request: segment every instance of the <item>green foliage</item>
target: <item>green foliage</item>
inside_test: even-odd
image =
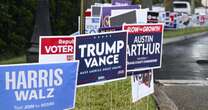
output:
[[[37,1],[39,0],[1,0],[0,3],[0,35],[0,60],[2,56],[3,57],[10,57],[18,55],[24,54],[29,47],[29,43],[34,29],[36,10],[37,6]],[[78,17],[80,14],[80,1],[78,0],[49,0],[50,2],[50,18],[52,27],[52,31],[54,35],[68,35],[73,33],[77,31],[78,29]]]
[[[34,15],[36,4],[36,0],[1,0],[0,3],[0,48],[0,53],[1,51],[0,57],[6,57],[23,54],[25,51],[27,47],[27,42],[29,41],[32,34],[34,19]]]
[[[197,7],[201,7],[202,6],[201,1],[202,0],[195,0],[195,6]]]
[[[80,1],[78,0],[50,0],[50,7],[51,5],[50,11],[51,16],[52,30],[53,34],[58,35],[68,35],[73,33],[77,31],[78,29],[78,17],[80,14]]]
[[[142,0],[132,0],[132,3],[135,4],[141,4]]]
[[[159,4],[163,3],[163,0],[153,0],[153,4]]]

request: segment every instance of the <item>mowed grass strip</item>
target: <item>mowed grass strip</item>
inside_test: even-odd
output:
[[[179,37],[177,36],[190,35],[196,33],[204,32],[208,32],[208,27],[194,27],[192,28],[179,29],[175,30],[169,30],[164,32],[164,38]]]
[[[93,86],[86,87],[82,88],[78,88],[77,96],[76,101],[77,99],[75,110],[156,110],[156,104],[152,96],[147,97],[135,103],[132,103],[131,92],[131,81],[129,77],[128,79],[124,80],[117,81],[109,83]]]
[[[147,97],[135,103],[132,103],[131,92],[131,82],[130,78],[129,78],[125,80],[115,81],[110,83],[102,84],[94,86],[82,87],[77,89],[76,101],[76,105],[75,110],[156,110],[156,105],[155,101],[152,96]],[[4,61],[0,61],[0,64],[13,64],[24,63],[26,62],[26,58],[25,56],[21,56],[15,58],[3,60]]]

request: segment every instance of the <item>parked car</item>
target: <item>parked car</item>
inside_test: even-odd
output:
[[[185,1],[174,1],[173,4],[175,13],[176,12],[183,12],[189,14],[191,14],[191,6],[189,2]]]

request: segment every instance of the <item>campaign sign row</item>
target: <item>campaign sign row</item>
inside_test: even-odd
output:
[[[127,72],[133,74],[132,79],[132,92],[133,102],[135,102],[143,97],[152,93],[153,80],[152,75],[149,70],[155,68],[159,68],[161,65],[163,25],[161,24],[157,24],[131,25],[127,24],[123,26],[123,31],[94,34],[90,34],[73,36],[41,36],[40,41],[39,64],[28,64],[8,65],[0,66],[0,108],[3,110],[60,110],[73,109],[75,106],[76,91],[77,87],[103,83],[127,78]],[[145,89],[148,90],[144,93],[139,93]],[[139,71],[144,70],[144,73]]]
[[[137,71],[153,69],[161,67],[162,53],[163,31],[163,24],[124,24],[123,27],[123,31],[109,32],[104,33],[90,34],[71,36],[40,36],[39,58],[39,62],[42,63],[57,62],[64,61],[79,60],[80,62],[78,72],[78,79],[77,83],[78,87],[97,84],[98,83],[104,83],[127,78],[127,72],[129,76],[133,72]]]

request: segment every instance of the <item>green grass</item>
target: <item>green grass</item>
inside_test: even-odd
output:
[[[180,36],[193,34],[193,33],[208,32],[208,27],[195,27],[193,28],[189,28],[181,29],[173,30],[165,31],[164,34],[164,38],[168,38]]]
[[[89,87],[79,88],[77,94],[77,101],[75,110],[156,110],[156,104],[152,96],[147,97],[136,103],[132,103],[131,94],[131,82],[129,77],[128,79],[114,82],[105,84],[106,85],[101,85],[93,86]]]
[[[110,83],[107,83],[103,85],[99,85],[86,87],[79,88],[77,89],[76,104],[75,110],[156,110],[156,104],[152,96],[147,97],[136,103],[132,103],[131,94],[131,81],[129,77],[128,79],[119,81],[115,81]],[[0,64],[10,64],[25,63],[26,61],[26,57],[24,56],[20,56],[22,57],[18,57],[10,59],[9,59],[2,61],[0,61]]]
[[[0,61],[0,64],[12,64],[25,63],[26,61],[26,56],[24,55],[25,56],[14,57],[16,58],[7,59]]]

